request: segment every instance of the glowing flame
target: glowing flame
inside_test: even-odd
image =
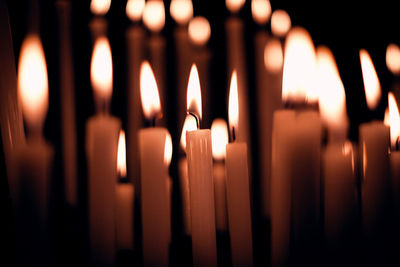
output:
[[[212,146],[212,150],[213,158],[216,160],[221,160],[225,158],[226,152],[226,146],[228,143],[228,132],[227,123],[222,119],[215,119],[212,124],[211,129]]]
[[[277,39],[273,38],[274,39],[269,40],[266,45],[264,51],[264,63],[267,70],[271,72],[276,73],[280,71],[282,71],[283,61],[283,54],[281,42]]]
[[[268,0],[252,0],[251,4],[252,16],[254,21],[259,24],[265,24],[269,21],[271,14],[271,8],[270,1]]]
[[[133,21],[139,21],[142,17],[143,12],[145,7],[145,0],[128,0],[126,7],[126,13],[129,19]]]
[[[364,84],[366,99],[368,107],[371,110],[375,109],[378,105],[379,101],[381,97],[381,88],[379,80],[374,66],[371,58],[369,54],[365,49],[361,49],[359,53]]]
[[[199,76],[197,68],[195,64],[193,64],[191,68],[189,78],[187,90],[187,111],[196,114],[199,118],[200,120],[202,117],[202,111],[201,92],[200,85]]]
[[[22,44],[19,61],[18,72],[18,96],[21,103],[24,116],[28,125],[32,127],[41,127],[42,125],[48,109],[48,85],[47,68],[42,44],[38,36],[34,35],[30,35],[25,38]]]
[[[238,130],[239,118],[239,111],[238,92],[237,77],[236,70],[234,70],[231,77],[230,89],[229,94],[228,113],[230,130],[233,131],[233,127],[237,133]]]
[[[171,136],[168,131],[165,142],[164,157],[164,164],[167,166],[169,166],[171,162],[173,149]]]
[[[333,55],[329,48],[321,46],[317,48],[318,75],[320,92],[319,99],[319,106],[322,119],[329,125],[334,126],[339,126],[346,118],[346,99],[344,87],[340,77],[338,69]]]
[[[180,143],[181,147],[185,152],[186,150],[186,132],[189,131],[193,131],[198,129],[197,126],[196,120],[193,116],[189,115],[187,115],[184,122],[182,131],[181,136]]]
[[[141,65],[140,72],[140,89],[141,101],[144,114],[147,119],[151,119],[155,117],[161,110],[160,98],[156,81],[153,71],[148,61],[144,61]]]
[[[239,12],[242,7],[244,6],[245,2],[245,0],[225,0],[226,6],[229,11],[233,13],[235,13]]]
[[[105,15],[109,10],[111,4],[111,0],[92,0],[91,2],[90,9],[93,14],[98,15]]]
[[[391,43],[393,44],[389,44],[386,51],[386,64],[388,68],[393,74],[398,75],[400,74],[400,49],[398,45]]]
[[[170,6],[170,13],[173,19],[179,24],[184,25],[188,23],[189,21],[193,16],[193,5],[191,0],[172,0]]]
[[[126,149],[125,132],[122,130],[120,130],[119,138],[118,143],[117,165],[117,169],[120,176],[121,177],[126,177],[127,170],[126,169]]]
[[[106,37],[99,37],[94,44],[94,48],[92,56],[91,67],[91,83],[96,95],[102,98],[106,99],[110,99],[112,94],[113,72],[111,50],[109,42]]]
[[[391,92],[389,92],[388,97],[389,106],[390,124],[390,136],[392,149],[396,147],[396,142],[399,140],[400,136],[400,116],[398,107],[394,94]]]
[[[282,10],[276,10],[272,13],[271,20],[271,32],[275,35],[279,37],[282,37],[286,35],[289,31],[291,27],[291,20],[289,15],[286,11]]]
[[[205,45],[208,41],[211,35],[211,30],[210,25],[207,19],[199,16],[192,19],[189,23],[188,29],[189,39],[196,45],[200,46]]]
[[[384,125],[388,126],[389,128],[390,126],[390,116],[389,109],[388,106],[385,110],[384,119]]]
[[[154,0],[152,1],[147,1],[144,9],[143,16],[143,22],[146,27],[150,30],[154,32],[159,32],[163,29],[165,22],[165,10],[163,1]]]
[[[282,99],[285,101],[289,100],[297,102],[304,102],[312,103],[318,101],[318,95],[315,84],[316,59],[314,46],[310,35],[304,28],[298,27],[294,27],[288,34],[285,45],[285,53],[283,70]]]

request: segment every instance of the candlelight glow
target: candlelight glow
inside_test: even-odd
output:
[[[239,12],[242,7],[244,6],[245,2],[245,0],[226,0],[225,3],[227,8],[230,12],[235,13]]]
[[[186,132],[189,131],[193,131],[198,129],[197,126],[196,120],[193,116],[189,115],[187,115],[184,122],[182,131],[181,136],[180,143],[181,147],[185,152],[186,150]]]
[[[211,30],[210,25],[207,19],[199,16],[192,19],[189,23],[188,29],[189,39],[196,45],[200,46],[205,45],[208,41],[211,35]]]
[[[117,165],[117,170],[121,178],[122,177],[126,177],[126,149],[125,132],[122,130],[120,130],[119,138],[118,143]]]
[[[229,122],[229,127],[231,132],[232,132],[234,127],[236,132],[238,131],[239,117],[239,111],[238,92],[237,77],[236,70],[234,70],[232,74],[231,79],[229,94],[228,112]]]
[[[390,134],[391,144],[392,148],[396,148],[396,142],[399,140],[400,136],[400,116],[398,107],[394,94],[391,92],[389,92],[388,97],[389,108],[390,122]]]
[[[165,24],[165,10],[163,1],[154,0],[152,1],[147,1],[143,12],[143,22],[146,27],[150,30],[154,32],[160,32],[163,28]]]
[[[388,126],[389,128],[390,126],[390,116],[389,109],[388,106],[385,110],[384,119],[384,125]]]
[[[171,162],[173,149],[171,136],[168,131],[165,142],[164,157],[164,164],[167,166],[169,166]]]
[[[285,101],[289,101],[313,103],[317,102],[318,98],[318,94],[315,82],[316,66],[316,58],[314,46],[310,34],[303,28],[299,27],[295,27],[288,33],[285,45],[282,90],[282,99]]]
[[[271,32],[275,35],[279,37],[282,37],[286,35],[289,31],[291,27],[291,20],[289,15],[286,11],[282,10],[276,10],[272,13],[271,18]]]
[[[199,118],[200,120],[202,117],[202,105],[200,84],[198,71],[196,66],[194,63],[191,68],[189,78],[187,90],[187,111],[196,114]]]
[[[276,73],[280,71],[282,71],[283,61],[283,51],[281,43],[278,39],[274,38],[268,41],[265,47],[264,52],[264,63],[267,70],[271,72]]]
[[[108,11],[110,7],[111,3],[111,0],[92,0],[91,2],[90,9],[93,14],[98,15],[105,15]]]
[[[170,13],[175,22],[181,25],[186,25],[189,21],[193,16],[193,5],[191,0],[172,0],[170,6]]]
[[[340,126],[346,119],[346,99],[344,87],[340,77],[338,69],[333,55],[329,48],[324,46],[317,47],[317,70],[320,90],[319,101],[319,106],[321,117],[326,124],[333,126]]]
[[[145,7],[145,0],[128,0],[126,7],[126,13],[129,19],[133,21],[139,21],[142,17],[143,12]]]
[[[213,158],[216,160],[221,160],[225,158],[226,152],[226,146],[228,143],[228,132],[227,123],[222,119],[215,119],[212,124],[211,129],[212,146],[212,150]]]
[[[148,61],[144,61],[141,65],[140,72],[140,89],[141,101],[144,115],[147,119],[151,119],[155,117],[161,110],[160,98],[156,81],[153,71]]]
[[[18,95],[22,108],[23,114],[27,123],[31,126],[36,127],[41,127],[42,125],[48,109],[48,82],[46,61],[41,41],[37,35],[30,35],[24,39],[22,45],[19,59],[18,72]]]
[[[377,107],[381,97],[381,88],[379,80],[374,66],[371,58],[369,54],[365,49],[361,49],[359,53],[364,84],[366,99],[368,107],[371,111]]]
[[[353,146],[351,142],[349,141],[345,141],[342,148],[342,153],[345,157],[346,156],[350,155],[351,157],[352,170],[354,174],[355,165],[354,158],[355,160]]]
[[[399,75],[400,73],[400,47],[395,44],[392,43],[388,45],[386,52],[386,64],[388,69],[395,75]]]
[[[271,14],[271,8],[270,1],[268,0],[252,0],[251,4],[252,16],[254,21],[260,25],[265,24],[269,21]]]
[[[91,67],[91,81],[92,87],[96,95],[104,99],[110,99],[112,94],[113,74],[113,69],[111,51],[110,45],[108,39],[105,37],[99,37],[95,42],[92,56]]]

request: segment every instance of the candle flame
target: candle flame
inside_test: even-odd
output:
[[[269,21],[271,14],[271,5],[269,0],[252,0],[251,5],[252,14],[253,20],[257,23],[261,25],[265,24]]]
[[[211,129],[212,146],[212,150],[213,158],[216,160],[221,160],[225,158],[226,154],[226,146],[228,143],[228,130],[226,121],[222,119],[215,119],[212,124]]]
[[[310,35],[304,28],[298,27],[294,27],[288,34],[285,45],[282,90],[282,98],[284,101],[288,101],[314,103],[318,101],[318,95],[315,84],[316,58],[314,46]]]
[[[199,76],[197,68],[195,64],[193,64],[191,68],[189,78],[187,90],[187,111],[196,114],[199,118],[200,120],[202,117],[202,109],[201,92],[200,85]]]
[[[390,126],[390,116],[389,109],[388,106],[385,110],[384,119],[384,125],[388,126],[389,128]]]
[[[365,49],[361,49],[359,53],[364,84],[366,99],[369,110],[373,110],[377,107],[381,97],[381,88],[379,80],[374,66],[371,58],[369,54]]]
[[[186,150],[186,132],[189,131],[193,131],[198,129],[197,126],[196,120],[193,116],[189,115],[187,115],[184,122],[182,131],[181,136],[180,143],[181,147],[185,152]]]
[[[109,42],[106,37],[99,37],[95,42],[92,56],[91,67],[91,81],[92,87],[96,95],[102,98],[107,100],[111,98],[112,93],[113,73],[111,50]]]
[[[283,54],[281,42],[277,39],[275,38],[271,38],[266,44],[264,51],[264,63],[267,70],[274,73],[278,73],[278,72],[282,71],[283,61]]]
[[[153,71],[148,61],[144,61],[141,65],[140,72],[140,89],[141,101],[144,114],[147,119],[151,119],[155,117],[161,110],[160,98],[156,81]]]
[[[236,70],[234,70],[231,77],[230,88],[229,94],[228,113],[230,130],[232,133],[234,128],[236,132],[238,132],[239,118],[239,109],[238,94],[237,75]]]
[[[48,109],[48,82],[46,61],[41,41],[37,35],[30,35],[25,38],[22,44],[19,61],[18,72],[18,95],[20,102],[22,105],[22,110],[27,124],[33,127],[41,127],[42,125]]]
[[[227,9],[232,13],[238,13],[243,6],[244,6],[245,2],[245,0],[227,0],[225,1]]]
[[[193,16],[193,5],[191,0],[172,0],[170,6],[170,13],[175,22],[181,25],[186,25],[189,21]]]
[[[147,1],[144,9],[143,16],[143,22],[146,27],[150,30],[154,32],[160,32],[163,28],[165,24],[165,10],[163,1],[154,0],[152,1]]]
[[[122,130],[120,130],[119,138],[118,143],[117,165],[117,169],[120,176],[121,177],[126,177],[127,170],[126,169],[126,149],[125,132]]]
[[[199,16],[190,20],[188,27],[188,30],[189,38],[193,44],[200,46],[202,46],[206,44],[210,38],[211,34],[211,30],[210,25],[207,19],[203,17]]]
[[[286,11],[282,10],[276,10],[272,13],[271,18],[271,32],[275,35],[279,37],[282,37],[286,35],[289,31],[291,27],[291,20],[289,15]]]
[[[164,154],[164,162],[167,167],[170,165],[172,157],[173,149],[171,136],[169,132],[166,135],[165,145]]]
[[[93,14],[98,15],[105,15],[109,10],[111,4],[111,0],[92,0],[90,5],[90,9]]]
[[[126,7],[126,13],[129,19],[133,21],[139,21],[142,17],[145,6],[145,0],[128,0]]]
[[[390,134],[391,144],[392,148],[396,148],[396,142],[399,140],[400,136],[400,118],[398,106],[394,95],[392,92],[389,92],[388,97],[389,107],[390,127]]]
[[[386,52],[386,64],[388,69],[395,75],[399,75],[400,73],[400,47],[395,44],[392,43],[388,45]]]

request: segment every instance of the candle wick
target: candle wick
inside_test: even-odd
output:
[[[193,116],[195,118],[197,129],[201,128],[200,127],[199,122],[199,117],[193,112],[188,111],[187,114]]]

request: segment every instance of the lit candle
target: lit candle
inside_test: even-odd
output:
[[[229,96],[229,126],[231,133],[233,142],[226,145],[226,185],[229,221],[229,229],[231,242],[232,258],[232,262],[233,266],[253,266],[252,229],[250,199],[250,191],[247,158],[247,143],[236,141],[235,134],[239,125],[239,107],[237,81],[236,70],[232,75]]]
[[[394,94],[395,97],[397,101],[400,101],[400,48],[397,44],[392,43],[388,45],[386,52],[386,64],[389,71],[394,75],[394,79],[391,90]]]
[[[271,14],[271,5],[269,0],[252,0],[251,3],[251,8],[253,20],[260,25],[264,25],[269,21]]]
[[[94,46],[91,65],[91,81],[97,109],[97,114],[89,118],[86,124],[86,150],[88,170],[88,183],[89,215],[91,259],[94,264],[105,265],[113,265],[115,262],[115,222],[114,218],[115,214],[115,190],[117,179],[117,151],[119,131],[121,127],[121,122],[118,118],[114,117],[109,114],[109,106],[112,93],[112,66],[111,49],[108,40],[104,37],[99,37],[96,41]]]
[[[281,38],[285,36],[289,31],[292,25],[291,24],[291,20],[289,14],[284,10],[282,10],[278,9],[273,12],[271,16],[271,30],[272,34],[276,36]]]
[[[91,12],[96,16],[90,21],[89,26],[91,33],[93,43],[98,37],[102,36],[105,36],[107,33],[107,22],[104,18],[105,14],[106,15],[110,8],[111,4],[111,0],[91,0],[90,8]]]
[[[142,237],[144,265],[149,266],[155,265],[162,266],[167,266],[169,262],[169,242],[171,234],[170,229],[167,185],[168,169],[165,160],[165,143],[169,134],[166,128],[159,127],[142,128],[138,133],[138,137],[140,157],[141,183],[141,200],[142,222]],[[153,72],[149,63],[146,61],[142,63],[140,71],[140,89],[142,106],[144,115],[148,120],[152,120],[154,125],[157,117],[161,117],[161,108],[160,99],[155,78]]]
[[[211,134],[209,129],[201,129],[193,131],[186,132],[186,149],[188,164],[188,169],[190,192],[191,223],[192,229],[192,244],[193,266],[217,266],[216,236],[215,227],[214,187],[213,180],[213,166],[212,157]],[[187,94],[187,109],[189,113],[195,117],[198,125],[202,116],[201,101],[201,94],[199,78],[196,66],[193,65],[190,72]]]

